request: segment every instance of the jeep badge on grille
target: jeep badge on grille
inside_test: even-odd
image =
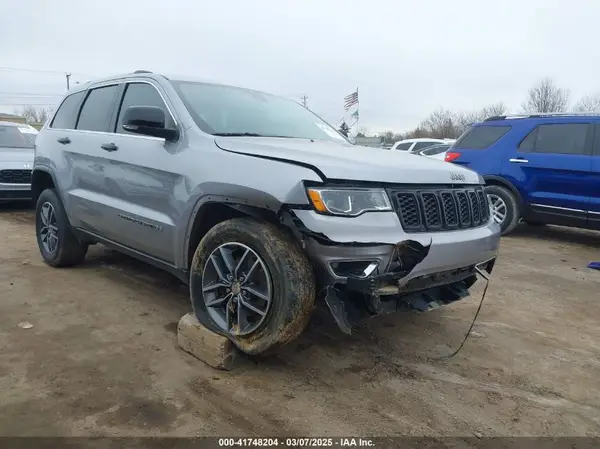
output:
[[[464,174],[459,173],[455,172],[451,172],[450,175],[450,179],[456,181],[465,181],[466,178]]]

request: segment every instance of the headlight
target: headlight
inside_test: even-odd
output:
[[[308,195],[316,211],[333,215],[350,216],[356,216],[369,211],[388,211],[392,210],[390,202],[385,190],[381,189],[343,189],[321,188],[307,188]]]

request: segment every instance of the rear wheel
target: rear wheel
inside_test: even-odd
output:
[[[258,354],[285,344],[296,338],[305,328],[314,304],[315,286],[313,269],[306,255],[294,240],[281,229],[272,224],[245,218],[235,218],[216,225],[203,238],[196,249],[190,271],[190,293],[194,311],[199,321],[211,329],[227,337],[242,351],[249,354]]]
[[[486,191],[490,205],[492,216],[494,220],[500,227],[503,235],[510,233],[518,225],[520,218],[520,212],[518,203],[515,195],[509,189],[499,186],[492,185],[486,187]]]
[[[88,248],[87,244],[82,243],[77,240],[72,231],[62,204],[55,192],[54,189],[46,189],[41,194],[38,199],[36,206],[36,235],[39,249],[45,263],[54,267],[66,267],[75,265],[81,263],[84,259]]]

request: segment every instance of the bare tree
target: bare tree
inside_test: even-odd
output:
[[[441,138],[455,138],[459,132],[458,125],[457,115],[449,110],[443,109],[439,109],[431,113],[419,126],[428,132],[428,137]]]
[[[497,103],[486,106],[479,111],[457,114],[457,125],[461,134],[469,128],[472,124],[480,122],[490,117],[506,115],[508,113],[508,109],[502,101]]]
[[[21,116],[26,118],[28,122],[37,123],[44,123],[48,118],[52,111],[52,108],[45,108],[28,105],[29,106],[24,106],[20,111],[15,109],[15,113]]]
[[[574,108],[574,112],[600,112],[600,92],[590,95],[586,96],[580,99],[576,104]]]
[[[546,78],[529,90],[527,100],[523,103],[522,107],[525,112],[532,113],[541,113],[564,112],[568,105],[570,93],[567,89],[560,88],[554,85],[551,79]]]

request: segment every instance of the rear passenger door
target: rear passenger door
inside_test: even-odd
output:
[[[588,224],[590,228],[596,229],[600,229],[600,124],[594,125],[595,131],[594,144],[594,148],[591,165],[592,165],[592,172],[590,176],[591,180],[591,185],[589,193],[590,195],[590,201],[588,217]]]
[[[111,153],[102,148],[107,140],[117,105],[118,92],[123,88],[121,84],[110,84],[92,88],[88,90],[78,115],[74,131],[70,133],[70,142],[65,145],[65,159],[70,168],[71,184],[65,193],[69,202],[69,211],[72,225],[102,236],[110,229],[110,220],[105,211],[110,202],[109,191],[106,181],[106,170],[110,163]]]
[[[162,108],[165,114],[167,128],[177,128],[176,120],[157,84],[142,80],[128,82],[124,87],[116,112],[116,120],[109,136],[104,137],[104,143],[115,144],[103,176],[107,190],[108,202],[104,214],[107,227],[104,232],[106,236],[119,243],[169,263],[174,262],[174,248],[175,224],[180,216],[183,205],[177,198],[177,191],[185,192],[187,188],[184,178],[180,174],[183,168],[177,165],[177,152],[181,139],[177,142],[167,142],[162,138],[133,134],[123,129],[123,115],[130,106],[153,106]]]
[[[587,221],[587,212],[589,205],[589,194],[592,183],[591,168],[591,155],[594,127],[588,122],[551,123],[545,122],[534,127],[520,143],[514,152],[507,153],[507,159],[503,164],[504,175],[517,180],[531,213],[548,222],[573,226],[585,226]]]

